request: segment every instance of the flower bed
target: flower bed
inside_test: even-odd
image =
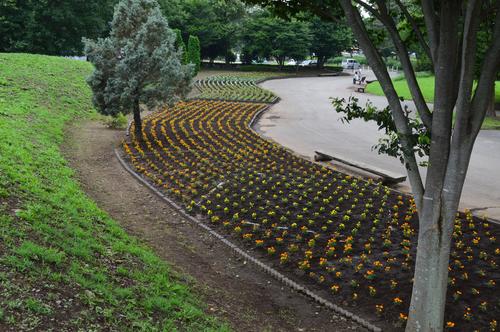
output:
[[[409,305],[418,226],[415,205],[410,196],[400,194],[380,184],[351,177],[295,156],[279,146],[263,139],[249,128],[250,121],[259,112],[267,108],[265,104],[199,100],[180,103],[172,109],[157,113],[145,119],[143,134],[145,141],[142,147],[132,135],[130,142],[124,142],[124,149],[132,165],[147,179],[182,203],[191,213],[200,215],[234,239],[268,257],[270,263],[287,273],[308,282],[312,282],[328,292],[333,302],[351,305],[359,312],[400,326],[404,326]],[[457,216],[451,258],[446,319],[447,329],[461,331],[496,330],[495,318],[500,317],[497,286],[500,276],[498,268],[500,253],[497,239],[500,228],[468,213]]]
[[[194,86],[200,91],[200,95],[196,98],[203,99],[229,100],[238,101],[248,101],[270,103],[276,102],[277,98],[272,92],[261,88],[256,84],[263,79],[269,78],[269,74],[247,73],[241,73],[243,74],[234,75],[212,76],[205,79],[196,81]]]

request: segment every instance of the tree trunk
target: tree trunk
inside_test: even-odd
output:
[[[476,136],[455,140],[452,145],[444,176],[443,186],[430,186],[434,192],[425,191],[421,212],[419,214],[419,230],[413,287],[408,322],[406,328],[407,332],[424,331],[442,331],[444,324],[444,315],[445,311],[449,261],[454,223],[460,200]],[[456,130],[458,134],[467,128],[458,123]]]
[[[491,100],[489,103],[487,110],[487,116],[495,118],[496,117],[495,102],[495,90],[494,92],[495,87],[493,84],[492,91],[493,89],[492,94]]]
[[[279,66],[279,69],[280,71],[283,70],[285,59],[286,58],[276,57],[276,60]]]
[[[324,56],[318,56],[317,63],[317,69],[322,69],[324,66],[325,61],[326,63],[326,57]]]
[[[453,225],[454,219],[454,213],[451,217],[445,216],[443,212],[445,209],[441,201],[436,202],[425,201],[420,222],[414,279],[409,319],[405,330],[409,332],[423,331],[427,332],[436,331],[442,331],[443,327],[448,275],[449,255],[450,251],[451,235],[446,232],[441,232],[441,225]]]
[[[139,142],[143,142],[142,129],[142,119],[141,119],[139,102],[137,99],[134,103],[133,109],[134,123],[134,129],[135,137]]]

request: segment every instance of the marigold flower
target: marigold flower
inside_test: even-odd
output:
[[[339,285],[335,285],[335,284],[331,286],[331,288],[332,292],[337,293],[338,293],[339,289],[340,291],[340,287]]]
[[[393,299],[393,303],[396,305],[399,305],[403,303],[403,301],[398,297],[397,297]]]
[[[288,262],[289,258],[289,256],[287,252],[284,252],[280,254],[280,263],[283,264],[287,262]]]

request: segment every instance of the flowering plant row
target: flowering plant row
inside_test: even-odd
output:
[[[198,98],[203,99],[218,99],[240,101],[249,101],[271,103],[275,102],[277,98],[272,92],[261,88],[256,83],[264,77],[259,76],[248,76],[244,77],[238,76],[225,75],[223,76],[214,76],[201,80],[195,81],[195,87],[201,92]]]
[[[362,314],[403,326],[407,316],[411,290],[418,224],[415,205],[411,197],[394,191],[378,183],[355,178],[295,156],[280,146],[263,139],[249,128],[249,122],[255,114],[265,108],[265,104],[199,100],[180,103],[174,107],[152,115],[144,120],[143,145],[133,136],[123,145],[130,162],[146,179],[183,203],[187,210],[201,217],[255,252],[268,257],[270,263],[285,273],[291,273],[312,282],[334,302],[351,305]],[[468,212],[457,216],[453,235],[454,239],[449,270],[449,285],[446,315],[447,329],[465,331],[496,331],[496,318],[500,316],[497,285],[500,274],[498,268],[500,253],[497,239],[499,230],[497,226],[475,217]]]

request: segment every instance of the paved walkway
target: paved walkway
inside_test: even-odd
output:
[[[339,120],[340,115],[336,113],[331,105],[329,97],[341,97],[346,98],[352,95],[358,97],[363,105],[369,100],[377,107],[384,107],[388,104],[384,97],[355,92],[352,87],[352,76],[341,77],[320,77],[283,79],[264,82],[261,86],[276,93],[282,100],[263,116],[256,128],[264,135],[304,156],[312,157],[315,150],[319,150],[393,172],[406,174],[402,165],[395,159],[372,151],[372,147],[382,135],[375,124],[357,120],[345,125]],[[479,135],[472,156],[469,170],[462,197],[461,208],[485,209],[478,214],[486,213],[489,217],[500,220],[500,131],[482,131]],[[413,104],[408,102],[409,107],[413,109]]]

